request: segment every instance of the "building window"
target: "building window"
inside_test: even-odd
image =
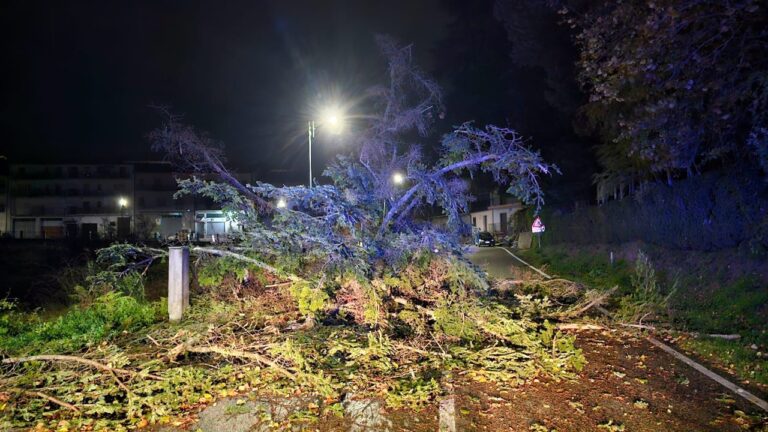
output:
[[[472,224],[475,228],[477,225],[476,217],[472,217]]]
[[[140,197],[139,196],[138,201],[139,206],[145,206],[145,201],[144,197]]]
[[[96,207],[97,209],[101,209],[102,207],[102,203],[101,201],[97,201],[96,203]]]
[[[85,211],[89,211],[90,209],[90,202],[88,201],[84,201],[83,204],[83,208]]]

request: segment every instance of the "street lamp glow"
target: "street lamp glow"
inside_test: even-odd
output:
[[[121,197],[118,199],[118,203],[120,207],[126,207],[128,203],[127,199],[123,197]]]
[[[335,107],[328,107],[323,110],[321,120],[321,125],[326,127],[329,132],[334,134],[338,134],[342,132],[343,128],[343,120],[344,116],[343,112],[339,109]]]
[[[405,180],[405,176],[401,173],[399,172],[395,172],[392,176],[392,180],[394,184],[399,185],[403,184]]]
[[[308,145],[309,167],[309,181],[308,186],[311,190],[313,181],[312,170],[312,143],[315,136],[315,129],[318,127],[325,129],[332,134],[339,134],[343,131],[344,125],[344,121],[346,117],[344,111],[337,106],[331,105],[324,108],[316,112],[318,121],[312,120],[308,121]]]
[[[287,203],[285,199],[281,198],[279,200],[278,198],[277,205],[276,203],[277,208],[285,208],[287,207]]]

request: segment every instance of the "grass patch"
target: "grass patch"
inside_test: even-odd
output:
[[[734,371],[740,378],[764,385],[768,385],[768,361],[762,352],[763,357],[756,356],[759,351],[745,345],[745,341],[739,340],[734,341],[719,339],[701,338],[699,339],[686,339],[681,341],[680,344],[683,348],[696,352],[703,358],[716,358],[728,368]]]
[[[546,266],[549,272],[581,283],[597,289],[608,289],[616,285],[622,290],[629,290],[632,285],[633,265],[623,260],[616,260],[613,265],[603,256],[582,253],[570,255],[560,250],[552,248],[527,249],[518,253],[521,257],[536,267]]]
[[[676,296],[673,300],[673,306],[676,311],[676,321],[684,327],[703,332],[714,333],[734,332],[749,333],[760,328],[765,328],[767,321],[764,311],[768,301],[768,291],[762,283],[755,277],[742,277],[729,284],[723,284],[711,294],[706,296]],[[693,293],[693,288],[689,287],[688,291]]]

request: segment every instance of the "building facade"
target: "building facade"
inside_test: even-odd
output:
[[[484,231],[499,235],[513,234],[515,230],[513,225],[515,212],[516,213],[524,208],[520,202],[514,203],[493,205],[489,206],[485,209],[474,211],[470,213],[470,221],[472,226],[478,231]]]
[[[127,237],[131,232],[131,218],[129,200],[133,190],[133,175],[132,166],[127,164],[113,165],[67,164],[50,165],[30,164],[10,164],[9,169],[7,203],[10,225],[9,230],[15,238],[42,239],[79,238],[87,239]]]
[[[5,189],[0,202],[0,234],[5,233],[19,239],[77,239],[84,240],[136,238],[154,240],[186,239],[214,241],[240,228],[209,200],[192,196],[176,197],[177,179],[190,177],[182,173],[174,172],[170,164],[162,162],[137,162],[121,164],[10,164],[5,182],[0,172],[0,190]],[[237,174],[238,178],[246,182],[250,180],[248,175]]]

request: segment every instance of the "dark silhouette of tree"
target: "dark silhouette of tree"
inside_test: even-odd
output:
[[[670,182],[677,175],[693,175],[713,164],[752,159],[765,152],[766,141],[760,139],[760,130],[766,126],[768,102],[768,58],[764,55],[768,41],[768,15],[765,4],[755,0],[724,2],[700,0],[670,0],[653,2],[637,1],[612,2],[552,1],[573,31],[580,52],[578,79],[591,98],[583,110],[592,126],[598,129],[603,137],[599,158],[605,170],[600,181],[615,182],[618,178],[632,183],[660,176]]]

